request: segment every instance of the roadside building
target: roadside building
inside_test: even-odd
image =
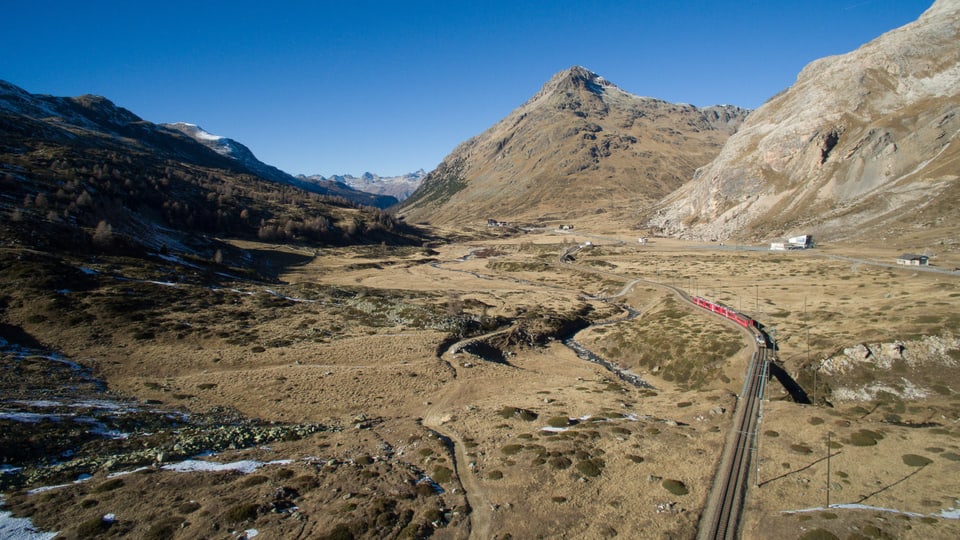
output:
[[[770,250],[775,251],[798,250],[809,249],[814,247],[814,244],[812,235],[802,235],[788,238],[785,242],[774,242],[770,244]]]
[[[923,255],[911,254],[901,254],[897,259],[897,264],[903,265],[914,266],[924,266],[928,265],[928,257]]]
[[[792,249],[808,249],[813,247],[813,239],[812,235],[802,235],[789,238],[788,241],[789,247]]]

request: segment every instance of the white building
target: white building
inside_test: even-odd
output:
[[[923,255],[911,254],[901,254],[897,259],[897,264],[903,265],[918,266],[924,266],[928,265],[928,257]]]
[[[813,247],[813,239],[812,235],[802,235],[789,238],[788,243],[792,249],[807,249]]]

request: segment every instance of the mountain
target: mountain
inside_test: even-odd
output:
[[[257,159],[248,147],[232,139],[211,134],[194,124],[180,122],[169,124],[161,124],[161,126],[179,131],[221,155],[234,160],[258,176],[277,182],[293,185],[309,191],[331,196],[338,196],[357,203],[380,208],[386,208],[396,203],[397,198],[379,193],[356,189],[345,183],[329,182],[321,178],[317,181],[307,181],[284,172],[277,168],[266,164]]]
[[[301,180],[316,182],[334,182],[345,185],[355,190],[373,194],[393,197],[398,201],[402,201],[409,197],[419,186],[427,172],[421,169],[415,172],[399,176],[384,177],[368,172],[358,177],[350,175],[334,175],[328,178],[318,175],[305,176],[300,174],[296,177]]]
[[[823,239],[897,240],[907,249],[944,242],[960,248],[957,224],[960,217],[960,143],[957,136],[960,126],[960,2],[939,0],[914,22],[887,33],[849,53],[816,60],[802,70],[794,84],[753,112],[712,163],[698,170],[692,181],[669,196],[649,224],[666,234],[703,239],[732,237],[767,239],[808,232]]]
[[[434,224],[463,224],[484,222],[489,218],[501,220],[570,219],[608,211],[630,214],[661,199],[691,177],[696,168],[705,165],[716,156],[726,139],[737,130],[748,111],[731,105],[702,108],[632,95],[583,67],[576,66],[554,75],[536,95],[489,129],[459,145],[423,181],[422,186],[399,206],[399,212],[412,221],[428,221]]]
[[[41,250],[88,250],[108,247],[133,254],[206,242],[208,235],[321,245],[364,243],[420,243],[416,232],[379,209],[359,205],[340,196],[349,188],[326,191],[312,183],[310,192],[298,187],[301,181],[284,182],[281,171],[258,162],[244,146],[184,125],[173,127],[150,123],[100,96],[57,97],[32,94],[0,80],[0,216],[0,240],[6,245],[22,245]]]

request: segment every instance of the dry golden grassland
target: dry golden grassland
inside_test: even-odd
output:
[[[160,407],[198,413],[227,410],[275,424],[320,423],[331,430],[224,451],[210,459],[290,460],[252,473],[177,473],[153,467],[106,486],[109,466],[92,471],[93,480],[40,494],[8,493],[7,503],[18,514],[32,514],[37,525],[75,538],[96,527],[98,515],[118,513],[112,534],[200,537],[253,528],[270,537],[360,537],[517,538],[692,537],[708,493],[754,343],[749,333],[683,301],[675,289],[697,293],[743,311],[774,330],[783,370],[819,402],[815,406],[795,404],[775,379],[768,384],[759,448],[759,487],[750,488],[744,537],[804,538],[807,534],[948,538],[960,533],[957,521],[936,517],[960,496],[960,370],[955,362],[897,363],[887,370],[865,361],[842,373],[816,370],[825,358],[854,345],[954,336],[960,326],[960,277],[824,257],[847,254],[839,247],[788,253],[737,250],[658,239],[642,247],[628,233],[562,234],[546,230],[422,248],[369,247],[307,251],[250,243],[236,245],[276,270],[281,282],[182,279],[168,269],[136,267],[123,261],[44,261],[45,280],[23,271],[6,280],[4,323],[94,369],[115,393]],[[913,515],[838,508],[794,514],[784,512],[824,505],[826,433],[833,434],[831,501],[900,509]],[[635,387],[561,344],[566,336],[653,386]],[[837,401],[831,391],[880,382],[887,388],[870,401]],[[557,262],[564,249],[589,240],[592,244],[567,265]],[[878,249],[855,254],[857,259],[890,261],[898,254]],[[921,398],[903,396],[904,380],[930,391]],[[461,341],[480,336],[486,360]],[[298,511],[272,511],[289,498]],[[419,484],[428,474],[444,493]],[[639,313],[628,320],[623,304]]]

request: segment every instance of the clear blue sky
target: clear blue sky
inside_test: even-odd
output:
[[[457,144],[486,129],[532,96],[555,73],[574,65],[586,66],[631,93],[700,106],[724,103],[754,108],[792,83],[804,64],[824,56],[848,52],[887,31],[917,19],[933,0],[710,0],[370,1],[96,1],[2,0],[3,30],[0,34],[0,78],[31,92],[64,96],[98,93],[152,122],[186,121],[245,144],[262,160],[293,174],[398,174],[435,167]]]

